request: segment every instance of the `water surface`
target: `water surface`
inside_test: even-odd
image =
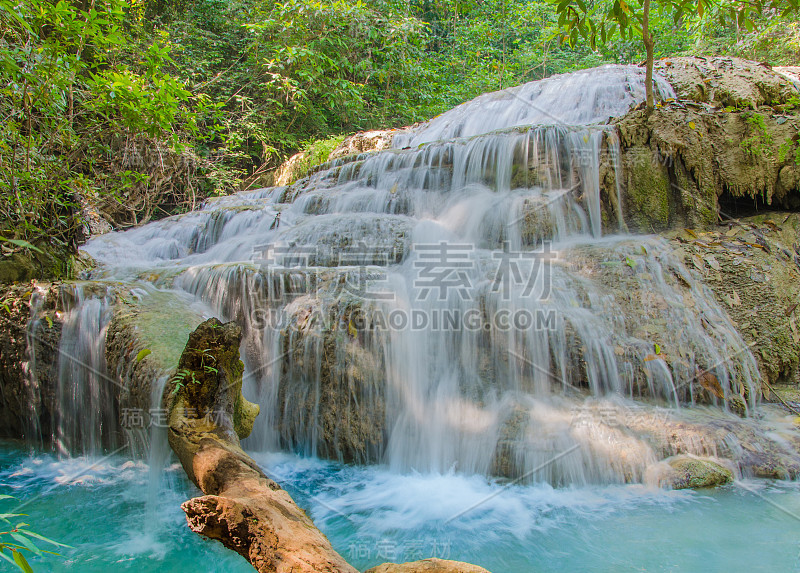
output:
[[[264,454],[253,456],[305,508],[343,556],[361,570],[382,562],[413,560],[432,556],[478,563],[494,573],[527,573],[537,571],[681,571],[800,571],[800,520],[789,514],[800,516],[800,483],[747,481],[714,491],[667,491],[637,486],[601,486],[555,489],[547,485],[517,486],[451,472],[443,474],[395,473],[379,467],[355,467],[285,454]],[[198,493],[175,463],[154,479],[146,465],[120,456],[60,459],[50,454],[30,455],[11,442],[0,444],[0,481],[2,492],[18,496],[33,530],[73,546],[62,551],[63,558],[31,559],[37,571],[107,572],[111,570],[175,572],[217,571],[224,572],[253,571],[243,558],[215,543],[201,538],[189,530],[179,503]],[[15,509],[7,501],[2,511]]]

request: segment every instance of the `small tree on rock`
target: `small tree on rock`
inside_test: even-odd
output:
[[[752,30],[760,18],[767,15],[780,13],[784,15],[798,12],[800,0],[753,0],[735,1],[713,0],[622,0],[552,0],[559,18],[559,26],[564,32],[562,40],[574,46],[580,37],[591,44],[592,49],[596,49],[598,43],[607,44],[618,34],[623,40],[632,37],[641,37],[646,53],[646,103],[648,111],[654,108],[653,80],[653,69],[655,40],[651,27],[651,9],[659,9],[671,14],[677,24],[685,15],[695,15],[700,18],[713,7],[717,8],[717,12],[723,23],[730,21],[736,22],[738,27]]]

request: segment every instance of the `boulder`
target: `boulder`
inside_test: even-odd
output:
[[[728,468],[709,458],[681,455],[665,460],[670,469],[662,478],[661,485],[666,485],[672,489],[703,488],[715,487],[729,483],[734,479],[733,472]]]

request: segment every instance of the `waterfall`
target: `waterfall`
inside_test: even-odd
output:
[[[114,449],[116,442],[119,421],[113,382],[107,371],[105,353],[106,331],[111,315],[108,296],[99,296],[78,286],[75,290],[75,302],[65,315],[58,352],[58,384],[56,393],[52,440],[57,451],[62,454],[96,454],[102,452],[104,447]]]
[[[603,66],[481,96],[415,128],[397,131],[390,149],[335,160],[294,185],[247,192],[209,201],[200,211],[92,239],[85,248],[100,264],[99,276],[135,284],[144,280],[197,297],[222,317],[244,327],[245,396],[261,405],[262,414],[245,446],[254,450],[286,449],[360,463],[381,462],[398,471],[458,471],[526,477],[555,484],[637,481],[656,457],[651,445],[607,421],[580,423],[581,413],[597,406],[625,413],[641,401],[670,409],[694,401],[697,372],[712,372],[725,393],[748,396],[752,407],[758,375],[756,363],[722,309],[660,237],[624,235],[620,196],[619,143],[610,121],[644,100],[644,70],[629,66]],[[64,345],[94,357],[107,319],[103,300],[85,302],[66,323]],[[90,372],[74,367],[63,375],[84,388],[69,391],[95,396]],[[64,416],[77,415],[79,404],[64,394]],[[675,97],[668,84],[656,78],[659,97]],[[60,441],[76,443],[88,435],[58,435]]]
[[[29,319],[26,325],[25,337],[26,341],[26,355],[22,367],[24,379],[25,397],[25,402],[27,409],[27,415],[23,417],[23,437],[29,447],[38,447],[43,445],[43,435],[41,424],[41,413],[42,406],[39,374],[37,370],[37,357],[40,345],[40,334],[43,320],[41,311],[46,297],[37,287],[31,290],[30,308],[31,310]]]

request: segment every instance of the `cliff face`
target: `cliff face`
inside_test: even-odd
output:
[[[800,167],[798,160],[800,121],[797,89],[784,75],[754,63],[732,58],[673,58],[659,61],[655,69],[671,82],[678,100],[663,102],[649,115],[645,110],[635,110],[616,121],[622,149],[622,184],[623,212],[630,231],[649,233],[684,227],[704,228],[737,214],[725,212],[734,208],[740,198],[740,205],[793,209],[800,208]],[[610,176],[605,179],[607,189],[614,181]]]

